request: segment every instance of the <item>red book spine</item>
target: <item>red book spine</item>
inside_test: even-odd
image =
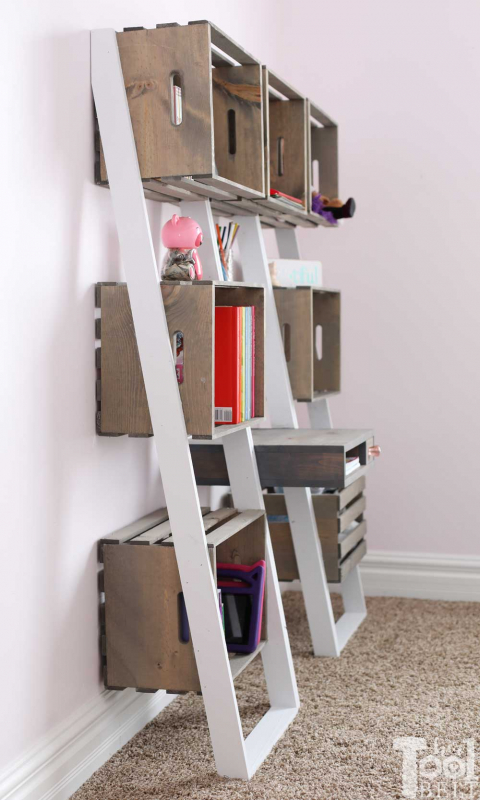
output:
[[[252,338],[251,376],[251,389],[252,393],[251,402],[251,418],[253,419],[255,416],[255,308],[253,305],[251,319],[252,323]]]
[[[229,306],[215,308],[215,424],[236,424],[240,422],[240,375],[241,353],[240,343],[241,335],[241,308]]]

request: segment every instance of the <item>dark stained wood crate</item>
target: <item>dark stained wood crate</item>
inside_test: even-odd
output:
[[[364,493],[365,485],[365,478],[361,477],[345,489],[318,495],[312,495],[312,500],[327,578],[330,583],[342,582],[350,571],[356,565],[366,552],[365,538],[367,526],[364,516],[366,501]],[[279,581],[291,581],[299,578],[297,565],[284,494],[265,494],[264,498]]]
[[[265,196],[262,74],[261,63],[210,22],[202,20],[183,25],[160,25],[153,29],[129,29],[116,35],[142,180],[150,198],[172,202],[172,196],[181,199],[198,199],[200,195],[223,200],[245,197],[261,197]],[[99,184],[109,183],[101,145],[99,140],[96,178]],[[182,115],[175,120],[173,108],[173,95],[176,90],[181,93]]]
[[[307,105],[307,123],[308,195],[308,210],[312,219],[321,219],[321,224],[328,227],[338,227],[330,224],[311,211],[312,205],[312,192],[316,191],[332,199],[339,197],[338,163],[338,128],[336,123],[316,105],[308,100]]]
[[[255,306],[255,421],[264,417],[264,339],[265,327],[263,287],[241,284],[206,281],[196,281],[192,283],[170,283],[161,285],[169,333],[173,343],[173,335],[181,330],[184,337],[184,380],[179,386],[188,434],[196,438],[215,438],[252,424],[252,420],[235,425],[214,425],[215,328],[215,306]],[[96,284],[96,304],[101,310],[101,318],[96,320],[96,336],[100,337],[101,348],[96,353],[97,375],[97,432],[102,435],[113,436],[127,434],[133,437],[149,436],[153,433],[126,284]]]
[[[341,363],[340,357],[341,299],[340,292],[332,290],[307,286],[299,286],[295,288],[274,287],[274,294],[279,322],[281,328],[293,397],[300,401],[311,401],[340,391]],[[317,340],[321,335],[321,358]]]
[[[253,429],[252,433],[261,487],[321,487],[329,489],[342,489],[349,486],[365,473],[367,466],[374,460],[368,450],[374,443],[373,431],[366,429],[328,429],[320,430],[298,429]],[[222,444],[191,444],[190,448],[197,485],[229,486],[229,478]],[[359,457],[360,466],[347,475],[346,456]]]
[[[169,519],[146,530],[139,524],[140,533],[135,536],[135,525],[129,525],[126,533],[117,531],[111,544],[108,537],[102,540],[100,547],[104,568],[103,586],[105,594],[104,618],[105,632],[102,645],[105,658],[105,686],[116,689],[131,688],[147,691],[165,690],[174,692],[201,691],[191,637],[187,643],[180,639],[179,595],[182,591]],[[224,508],[204,515],[207,548],[215,584],[217,562],[252,564],[261,559],[265,560],[266,546],[266,520],[264,511],[239,511]],[[235,678],[262,648],[267,638],[266,594],[261,642],[254,654],[230,656],[231,675]]]
[[[265,199],[253,202],[245,200],[233,203],[243,213],[260,213],[263,225],[274,227],[286,227],[299,225],[309,227],[322,224],[318,215],[308,215],[308,194],[309,188],[307,162],[308,158],[307,115],[307,98],[267,68],[263,66],[264,122],[265,152]],[[270,195],[271,188],[301,200],[301,205],[296,206],[288,205]]]

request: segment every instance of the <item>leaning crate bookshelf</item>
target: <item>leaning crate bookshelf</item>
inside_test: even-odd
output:
[[[172,347],[174,334],[183,332],[184,348],[184,378],[179,387],[188,434],[195,438],[217,438],[261,421],[264,414],[264,337],[265,333],[264,290],[261,286],[205,280],[192,283],[173,282],[160,285]],[[96,324],[96,333],[100,346],[95,354],[98,373],[97,391],[97,431],[103,435],[129,435],[133,437],[151,436],[153,431],[138,350],[127,285],[100,283],[96,285],[96,304],[102,314]],[[255,418],[233,425],[215,425],[215,308],[221,306],[254,306],[256,315],[255,346]]]
[[[310,211],[311,163],[316,146],[308,100],[208,21],[196,21],[186,25],[160,24],[154,29],[101,30],[92,32],[92,82],[97,116],[96,183],[110,187],[127,284],[98,286],[100,317],[96,320],[97,411],[97,433],[104,435],[153,436],[170,519],[145,523],[122,540],[103,542],[107,675],[107,686],[133,686],[143,692],[166,686],[168,691],[202,690],[218,773],[231,778],[250,779],[296,715],[299,701],[269,533],[265,526],[263,485],[283,480],[298,571],[302,581],[315,655],[337,655],[365,615],[358,568],[353,568],[342,585],[346,613],[335,626],[329,603],[309,485],[349,486],[362,475],[369,461],[371,431],[327,431],[328,443],[317,430],[315,446],[308,453],[300,438],[280,332],[270,324],[267,335],[257,336],[256,412],[263,416],[264,367],[268,380],[272,422],[278,429],[255,441],[252,422],[214,427],[214,305],[253,305],[275,318],[275,303],[259,225],[276,228],[281,258],[296,254],[295,227],[325,224]],[[253,514],[259,547],[263,537],[268,589],[262,658],[271,707],[252,733],[244,740],[232,679],[246,666],[245,660],[229,660],[219,617],[213,565],[216,553],[233,561],[238,557],[224,531],[229,524],[242,526],[234,535],[245,537],[241,514]],[[199,218],[206,234],[207,275],[215,280],[203,284],[159,286],[153,242],[144,198],[181,203],[182,213]],[[158,660],[149,674],[115,674],[115,640],[127,659],[137,648],[126,643],[112,621],[120,611],[124,586],[131,588],[128,614],[137,608],[146,642],[160,646],[162,624],[170,625],[171,642],[178,645],[178,593],[183,590],[195,652],[185,657],[185,679],[154,675],[163,656],[158,650],[149,653]],[[200,506],[194,470],[196,447],[216,455],[222,479],[212,472],[199,484],[229,485],[238,514],[213,530]],[[239,235],[246,285],[222,285],[212,211],[246,220]],[[184,385],[192,353],[189,387],[178,385],[172,361],[172,337],[181,330],[185,338]],[[170,611],[162,620],[155,593],[163,566],[172,590]],[[290,208],[269,197],[272,178],[278,190],[301,198],[301,208]],[[323,396],[321,403],[309,403],[319,416],[314,427],[332,427]],[[346,454],[356,451],[362,466],[355,474],[347,475]],[[303,460],[304,471],[290,490],[286,482]],[[153,615],[143,608],[141,594],[148,589]],[[190,439],[220,439],[222,443],[197,442],[190,452]],[[323,149],[322,160],[332,157],[332,147]],[[129,630],[137,635],[135,623],[130,620]],[[151,530],[164,525],[162,536]]]

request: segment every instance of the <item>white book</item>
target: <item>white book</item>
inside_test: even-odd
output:
[[[347,457],[346,460],[346,464],[345,473],[347,476],[355,470],[360,467],[360,461],[359,457]]]
[[[298,285],[309,286],[322,286],[322,264],[318,261],[309,261],[301,259],[277,259],[268,263],[273,285],[288,287],[294,287]]]

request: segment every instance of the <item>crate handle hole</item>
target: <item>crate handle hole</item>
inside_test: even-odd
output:
[[[172,337],[172,346],[176,375],[178,384],[182,384],[184,381],[184,336],[182,331],[175,331]]]
[[[320,193],[320,174],[319,161],[320,160],[316,159],[312,161],[312,186],[315,192]]]
[[[227,114],[228,130],[228,149],[230,155],[236,155],[236,114],[234,109],[230,109]]]
[[[171,112],[172,125],[176,126],[182,125],[183,117],[183,88],[180,73],[175,72],[170,75]]]
[[[321,325],[317,324],[315,327],[315,351],[317,360],[322,360],[323,356],[323,330]]]
[[[284,153],[285,141],[283,136],[279,136],[277,140],[277,172],[280,177],[284,175]]]
[[[190,633],[188,620],[184,598],[183,591],[177,595],[178,617],[179,629],[178,633],[180,642],[188,644],[190,640]]]
[[[284,348],[286,361],[289,362],[291,358],[291,329],[289,323],[283,323],[281,328],[282,332],[282,337]]]

